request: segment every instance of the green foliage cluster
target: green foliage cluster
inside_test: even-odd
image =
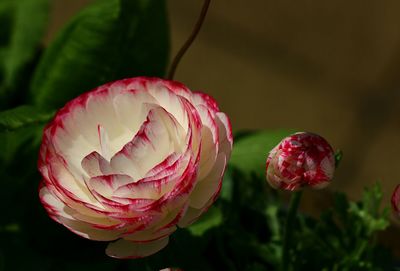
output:
[[[220,199],[198,222],[186,229],[180,229],[171,236],[169,246],[159,253],[145,259],[125,261],[108,258],[104,252],[106,243],[87,240],[79,237],[49,219],[39,202],[37,192],[40,177],[36,168],[37,156],[43,127],[52,117],[55,111],[67,101],[83,92],[109,81],[138,75],[161,76],[165,74],[169,49],[169,36],[165,0],[99,0],[73,18],[46,49],[41,44],[48,17],[50,0],[0,0],[0,181],[0,270],[72,270],[76,271],[83,270],[157,270],[167,267],[179,267],[187,270],[279,270],[281,265],[283,229],[287,209],[279,193],[270,189],[264,179],[264,165],[267,151],[287,135],[288,131],[252,133],[243,133],[237,136],[231,162],[225,177]],[[359,202],[351,202],[342,194],[335,195],[335,204],[318,219],[301,214],[296,217],[289,263],[290,270],[389,270],[394,261],[375,242],[376,232],[383,230],[388,226],[387,212],[380,209],[381,193],[377,186],[365,191],[364,198]]]

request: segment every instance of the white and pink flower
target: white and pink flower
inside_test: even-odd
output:
[[[312,133],[300,132],[283,139],[269,154],[266,164],[266,176],[267,180],[272,187],[285,190],[297,190],[303,187],[322,188],[328,185],[332,178],[335,170],[335,161],[334,152],[332,148],[326,140],[320,136]]]
[[[216,102],[209,95],[191,91],[181,83],[154,78],[139,77],[113,82],[99,87],[76,98],[65,105],[56,115],[53,121],[45,127],[38,165],[43,178],[39,191],[41,201],[51,218],[84,238],[102,241],[112,241],[105,252],[110,256],[120,258],[134,258],[148,256],[164,248],[168,244],[169,235],[175,231],[177,226],[184,227],[192,223],[211,206],[218,196],[225,168],[231,152],[233,139],[228,117],[218,109]]]

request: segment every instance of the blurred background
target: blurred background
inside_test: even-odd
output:
[[[201,90],[210,94],[219,101],[221,109],[231,117],[234,130],[263,128],[268,129],[291,128],[301,131],[311,131],[323,135],[335,148],[343,150],[344,157],[331,188],[346,192],[354,199],[360,198],[362,188],[378,181],[382,183],[385,199],[385,206],[389,204],[390,195],[396,184],[400,182],[399,160],[400,150],[400,32],[399,1],[380,0],[366,1],[314,1],[306,0],[290,1],[254,0],[245,2],[240,0],[214,0],[211,4],[205,23],[196,41],[185,56],[178,68],[175,79],[183,82],[193,90]],[[203,1],[199,0],[168,0],[172,36],[172,57],[188,37],[198,17]],[[45,42],[51,41],[55,34],[72,15],[92,1],[88,0],[53,0],[52,14]]]

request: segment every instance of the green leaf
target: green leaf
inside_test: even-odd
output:
[[[300,217],[300,223],[301,227],[297,228],[297,233],[296,240],[297,244],[295,256],[292,260],[296,270],[326,270],[391,270],[390,253],[384,253],[388,257],[383,257],[378,253],[383,250],[375,242],[377,236],[377,232],[383,230],[389,225],[388,214],[386,210],[382,212],[380,207],[382,198],[382,192],[379,186],[375,185],[369,189],[365,189],[362,201],[356,202],[349,201],[345,195],[341,193],[336,193],[334,207],[322,213],[319,220],[305,217]],[[319,255],[315,259],[313,255]]]
[[[155,0],[104,0],[96,2],[73,18],[46,51],[35,74],[31,88],[31,98],[35,104],[51,108],[61,107],[67,101],[82,93],[109,81],[142,75],[149,76],[162,76],[165,72],[168,57],[169,43],[165,1]]]
[[[55,112],[48,112],[40,110],[33,106],[23,105],[25,106],[20,106],[6,111],[0,112],[0,132],[17,130],[26,126],[34,124],[44,123],[50,120],[54,113]]]
[[[2,40],[4,47],[2,62],[3,80],[0,90],[0,96],[1,102],[4,106],[8,100],[10,95],[17,90],[16,85],[18,85],[23,81],[27,82],[27,78],[21,79],[24,70],[29,63],[33,60],[36,55],[45,31],[48,18],[49,0],[19,0],[17,1],[6,1],[0,5],[0,14],[4,14],[4,16],[0,16]]]
[[[11,164],[17,164],[20,162],[20,158],[16,160],[16,156],[22,147],[31,146],[32,141],[39,141],[39,131],[41,132],[40,128],[36,126],[25,126],[23,128],[11,131],[0,132],[0,171],[4,172],[3,176],[0,172],[0,177],[6,176],[10,176],[8,171],[7,166]],[[14,180],[14,185],[20,180]]]
[[[199,221],[189,227],[188,229],[191,234],[195,236],[199,236],[203,235],[206,231],[212,228],[219,226],[222,222],[222,213],[220,209],[216,207],[211,207],[200,219]]]
[[[285,137],[292,133],[289,131],[277,130],[279,131],[263,131],[249,135],[245,136],[240,140],[234,144],[232,155],[230,160],[230,164],[242,171],[246,173],[255,173],[259,176],[264,175],[265,171],[265,166],[266,160],[270,151]]]
[[[381,213],[380,211],[383,194],[380,185],[377,183],[369,189],[364,190],[362,202],[358,204],[354,203],[350,204],[349,212],[359,219],[364,223],[366,229],[366,233],[368,236],[373,234],[374,232],[384,230],[390,225],[388,218],[389,216],[389,209],[384,209]]]
[[[8,45],[11,35],[12,25],[12,21],[14,13],[14,11],[15,1],[9,0],[2,0],[0,3],[0,25],[3,27],[0,27],[0,48],[2,48]],[[2,57],[1,59],[0,57],[0,61],[3,61]]]
[[[229,201],[231,201],[233,197],[233,191],[234,187],[233,180],[232,171],[230,167],[228,167],[224,174],[221,191],[219,198]]]

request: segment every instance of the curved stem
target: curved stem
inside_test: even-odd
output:
[[[181,59],[185,53],[189,48],[197,36],[201,28],[206,16],[208,9],[211,0],[204,0],[203,6],[199,17],[193,29],[191,34],[187,40],[183,45],[173,60],[168,73],[167,79],[172,80],[174,76],[177,67]]]
[[[287,271],[289,270],[290,254],[291,243],[293,231],[293,225],[294,225],[298,207],[301,199],[302,193],[302,191],[298,191],[293,194],[291,198],[287,216],[284,230],[283,243],[282,261],[281,263],[282,271]]]

